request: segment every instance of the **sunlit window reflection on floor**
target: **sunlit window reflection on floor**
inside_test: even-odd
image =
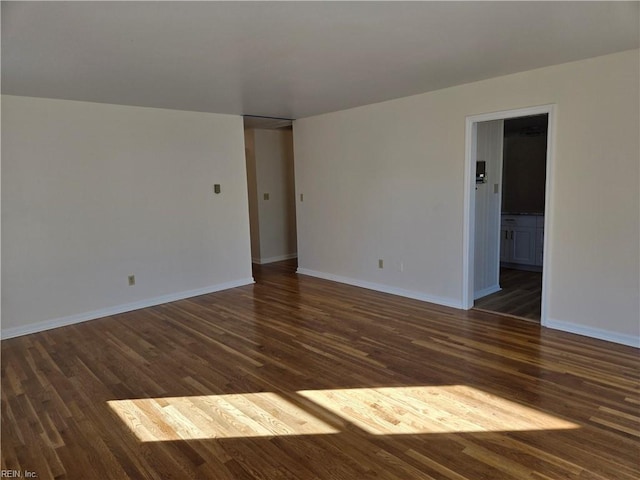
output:
[[[469,386],[453,385],[339,389],[298,391],[302,403],[312,402],[314,408],[304,409],[274,392],[119,400],[109,401],[109,406],[142,442],[185,440],[334,434],[340,431],[308,411],[320,408],[336,417],[336,425],[349,423],[372,435],[425,434],[475,432],[556,430],[580,428],[578,425]]]
[[[262,437],[337,433],[336,429],[275,393],[255,393],[140,399],[108,401],[110,406],[137,437],[142,441],[161,441],[248,437]]]
[[[369,433],[376,435],[446,433],[465,432],[516,431],[572,429],[580,427],[575,424],[469,386],[459,385],[449,386],[422,386],[299,391],[298,393]]]

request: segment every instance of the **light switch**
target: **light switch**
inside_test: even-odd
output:
[[[265,201],[266,200],[269,200],[270,195],[268,194],[270,193],[264,193],[263,197]]]

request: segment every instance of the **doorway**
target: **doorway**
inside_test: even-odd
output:
[[[296,217],[292,120],[283,119],[244,116],[245,134],[245,147],[247,174],[252,263],[258,265],[297,258]]]
[[[536,322],[540,322],[542,283],[545,199],[546,151],[548,123],[548,114],[522,117],[479,123],[477,132],[478,162],[483,155],[495,172],[493,182],[488,184],[489,177],[485,175],[483,181],[476,182],[476,212],[475,271],[476,281],[473,308],[515,316]],[[499,273],[496,291],[482,291],[482,282],[488,276],[482,275],[486,269],[492,273],[497,269]],[[486,266],[486,255],[490,252],[499,257],[499,265]],[[496,243],[496,234],[499,245],[487,246],[486,238],[490,237]],[[495,151],[493,145],[501,146],[500,151]],[[487,212],[487,208],[492,206],[494,211]]]
[[[465,233],[464,280],[463,302],[466,309],[473,307],[546,323],[546,287],[548,279],[548,236],[549,217],[552,212],[550,182],[553,160],[553,147],[554,105],[542,106],[475,116],[467,118],[466,158]]]

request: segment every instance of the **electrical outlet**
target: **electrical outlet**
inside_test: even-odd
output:
[[[384,268],[383,265],[383,259],[379,259],[378,262],[378,267],[379,269],[383,269]]]
[[[129,275],[128,278],[128,285],[131,286],[135,285],[135,275]]]
[[[268,193],[264,193],[263,197],[265,201],[266,200],[269,200],[270,198],[270,194]]]
[[[221,192],[221,188],[220,184],[214,184],[213,187],[213,191],[215,194],[219,194]]]

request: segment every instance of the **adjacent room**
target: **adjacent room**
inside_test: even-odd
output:
[[[542,302],[542,273],[544,261],[544,226],[548,137],[548,113],[483,122],[478,126],[476,165],[475,210],[474,276],[474,307],[481,310],[492,311],[540,323]]]
[[[640,473],[640,2],[1,2],[1,102],[2,299],[1,310],[1,477],[48,479],[265,479],[636,480]]]

